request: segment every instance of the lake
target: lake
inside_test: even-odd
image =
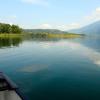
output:
[[[7,39],[1,39],[0,37],[0,71],[2,71],[8,75],[19,87],[23,94],[27,96],[30,100],[100,100],[100,38],[95,38],[91,37],[93,38],[87,38],[67,39],[23,39],[19,38],[15,39],[5,38]]]

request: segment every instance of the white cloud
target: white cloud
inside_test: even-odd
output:
[[[47,6],[48,4],[47,0],[22,0],[22,2],[29,3],[29,4],[33,4],[40,5]]]
[[[54,29],[67,30],[75,28],[79,28],[81,26],[77,23],[73,23],[65,25],[51,25],[47,23],[45,23],[40,25],[34,26],[32,27],[35,29]]]
[[[59,24],[58,29],[64,30],[68,30],[73,29],[80,28],[80,24],[76,23],[72,23],[70,24],[64,25],[60,25]]]
[[[49,29],[53,27],[49,24],[42,24],[40,27],[43,29],[49,28]]]
[[[66,30],[77,29],[83,27],[96,21],[100,20],[100,7],[97,8],[88,15],[84,17],[83,15],[83,18],[78,22],[76,22],[67,24],[55,25],[54,23],[52,24],[45,23],[40,25],[30,27],[32,28],[41,29],[55,29]],[[33,1],[35,2],[36,1],[32,0]],[[67,20],[67,19],[66,18],[66,20]],[[30,1],[31,1],[31,0],[30,0]]]
[[[78,22],[64,25],[60,25],[57,27],[55,28],[63,30],[68,30],[80,28],[85,26],[96,21],[100,20],[100,7],[97,8],[88,15],[84,17]]]
[[[45,23],[43,23],[45,24],[37,25],[30,28],[39,29],[53,29],[66,30],[78,28],[80,28],[80,24],[76,23],[73,23],[65,25],[56,25]]]
[[[13,14],[8,16],[3,16],[0,18],[0,22],[3,23],[13,24],[17,24],[17,20],[16,22],[17,18],[17,16]]]
[[[100,7],[97,7],[96,9],[86,16],[84,17],[83,15],[83,18],[78,22],[76,22],[72,23],[74,22],[67,24],[59,24],[59,25],[52,23],[53,24],[44,23],[40,25],[31,25],[27,24],[21,25],[22,24],[24,23],[20,23],[16,22],[19,20],[17,20],[18,16],[17,18],[16,14],[12,14],[8,16],[4,17],[3,15],[0,19],[0,22],[3,22],[13,24],[19,24],[20,25],[24,28],[32,28],[36,29],[34,28],[39,29],[56,29],[65,30],[76,29],[82,27],[95,21],[100,20]],[[48,4],[47,0],[22,0],[23,2],[35,4],[39,4],[44,5]],[[67,21],[67,18],[66,19]]]
[[[37,25],[39,26],[34,26],[34,28],[39,29],[52,29],[52,25],[45,23],[46,24]]]
[[[88,15],[82,18],[79,22],[70,24],[65,27],[65,29],[70,30],[70,29],[74,29],[78,28],[83,27],[96,21],[100,20],[100,7],[97,8]]]
[[[79,28],[80,26],[80,24],[78,23],[72,23],[66,26],[70,28],[70,29],[75,28]]]
[[[100,7],[96,8],[96,13],[99,13],[100,15]]]
[[[92,13],[87,16],[84,17],[84,21],[86,22],[86,21],[90,22],[94,22],[95,21],[100,20],[100,7],[99,7],[95,9]]]

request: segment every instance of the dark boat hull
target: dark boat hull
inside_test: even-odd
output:
[[[18,86],[9,79],[8,76],[7,76],[1,72],[0,73],[0,100],[26,100],[26,99],[21,93],[18,88]]]

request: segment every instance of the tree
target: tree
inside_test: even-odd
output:
[[[22,31],[21,27],[20,29],[19,26],[15,25],[12,25],[11,28],[11,32],[14,33],[21,33]]]
[[[10,33],[8,34],[13,33],[21,33],[22,31],[22,30],[19,26],[15,25],[13,25],[11,26],[10,24],[0,23],[0,33]]]
[[[10,33],[11,31],[11,26],[8,24],[4,24],[0,23],[0,32],[3,33]]]

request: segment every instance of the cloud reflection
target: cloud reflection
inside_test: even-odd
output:
[[[66,48],[64,47],[67,46],[65,47],[71,51],[77,52],[78,54],[88,57],[92,62],[93,60],[93,63],[100,66],[100,52],[98,52],[91,48],[89,48],[81,44],[76,42],[66,41],[58,41],[60,42],[51,43],[53,42],[44,43],[43,42],[42,47],[46,49],[48,48],[48,49],[53,47],[57,47],[58,46],[62,48],[62,47]]]
[[[48,65],[47,65],[35,64],[37,65],[27,66],[19,70],[22,72],[30,73],[35,72],[41,71],[47,69],[48,69]]]

